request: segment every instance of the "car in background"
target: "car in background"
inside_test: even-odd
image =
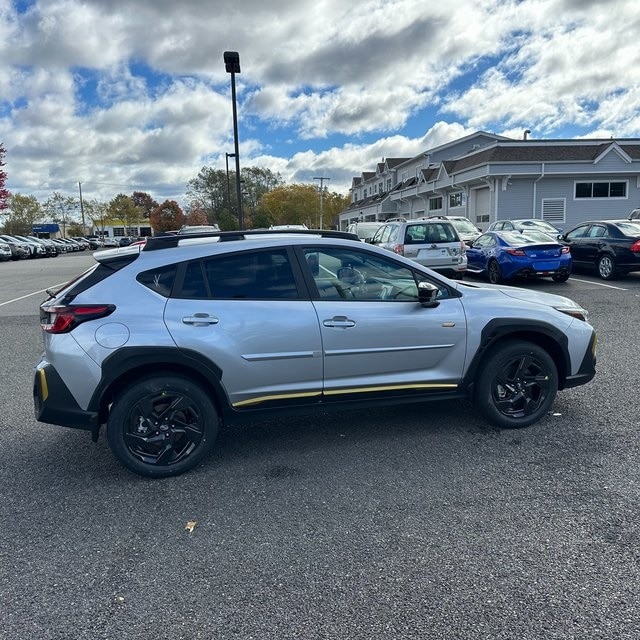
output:
[[[89,243],[91,251],[92,250],[96,250],[102,247],[103,247],[103,240],[97,236],[86,236],[86,239]]]
[[[632,210],[629,214],[627,218],[629,220],[640,220],[640,208],[637,208]]]
[[[12,254],[11,247],[7,243],[0,241],[0,260],[3,261],[12,260]]]
[[[450,277],[462,279],[467,267],[466,246],[459,236],[453,224],[449,220],[435,219],[420,219],[408,220],[404,218],[395,218],[386,221],[373,237],[370,243],[403,256]]]
[[[346,230],[347,232],[356,234],[363,242],[371,242],[373,237],[380,227],[384,225],[384,222],[380,221],[364,221],[362,222],[357,222],[349,224]]]
[[[533,230],[527,231],[515,231],[487,232],[478,237],[467,250],[467,273],[487,277],[490,283],[497,284],[513,278],[550,277],[556,282],[565,282],[571,274],[572,257],[568,247],[563,245],[547,234]]]
[[[283,230],[287,231],[298,230],[306,230],[309,228],[303,224],[283,224],[281,225],[272,225],[268,228],[271,230]]]
[[[542,219],[515,219],[513,220],[502,220],[491,223],[486,231],[508,231],[534,229],[541,231],[559,240],[562,233],[561,229]]]
[[[83,250],[91,249],[91,244],[86,238],[82,237],[71,237],[71,239],[79,244],[83,247],[82,251]]]
[[[66,243],[60,238],[50,238],[50,241],[57,247],[59,254],[65,254],[73,251],[72,247]]]
[[[13,234],[12,238],[13,237],[28,244],[31,259],[32,258],[49,257],[51,253],[48,253],[46,248],[44,244],[35,239],[30,238],[26,236]]]
[[[106,236],[102,238],[102,246],[106,248],[107,247],[118,247],[120,246],[119,241],[118,239]]]
[[[640,220],[605,220],[589,221],[579,224],[569,231],[561,236],[561,241],[570,248],[574,267],[596,270],[600,278],[607,280],[613,279],[620,275],[634,271],[640,271]]]
[[[45,249],[46,253],[46,257],[57,257],[59,253],[58,247],[52,242],[48,239],[44,238],[40,238],[33,236],[27,236],[27,238],[42,245]]]
[[[500,428],[524,428],[546,418],[559,390],[588,383],[595,375],[597,334],[587,320],[587,311],[566,297],[514,287],[494,287],[450,280],[411,260],[363,242],[350,233],[316,230],[281,232],[252,231],[201,234],[196,243],[178,235],[149,238],[144,246],[94,252],[95,265],[55,290],[39,309],[45,351],[33,370],[32,394],[37,421],[88,430],[96,442],[103,428],[114,456],[133,473],[156,478],[179,475],[203,461],[212,452],[218,431],[228,425],[248,425],[286,412],[295,415],[431,401],[448,402],[453,415],[461,399],[469,399],[488,422]],[[451,223],[422,221],[423,227]]]
[[[430,219],[440,219],[449,220],[455,227],[461,240],[468,245],[474,240],[481,235],[482,232],[467,218],[463,216],[454,216],[434,215],[427,218]]]
[[[12,253],[12,260],[26,259],[30,257],[31,252],[27,243],[7,234],[0,235],[0,240],[10,246]]]

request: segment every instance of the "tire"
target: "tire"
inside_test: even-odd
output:
[[[552,281],[560,283],[565,282],[569,279],[570,275],[569,273],[562,273],[560,274],[556,274],[552,275]]]
[[[219,420],[217,412],[210,398],[200,385],[185,377],[160,375],[144,378],[130,386],[114,400],[107,423],[107,438],[114,456],[128,469],[142,476],[159,478],[179,475],[194,467],[208,455],[212,448],[217,434]]]
[[[503,428],[520,428],[528,426],[540,420],[549,410],[556,397],[558,386],[558,375],[556,365],[547,351],[535,344],[525,341],[517,341],[511,340],[498,345],[489,352],[478,371],[474,397],[475,406],[487,419],[491,424]]]
[[[503,281],[501,270],[499,265],[496,260],[490,260],[487,267],[487,273],[490,284],[499,284]]]
[[[611,254],[603,254],[598,260],[597,266],[598,274],[602,280],[609,280],[614,279],[617,275],[615,260]]]

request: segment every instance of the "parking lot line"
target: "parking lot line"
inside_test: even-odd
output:
[[[571,279],[573,281],[601,286],[606,288],[610,288],[623,291],[627,291],[628,289],[611,285],[606,284],[590,280],[583,280],[576,278],[572,276]]]
[[[0,302],[0,307],[11,303],[16,302],[34,295],[45,293],[47,289],[51,289],[65,284],[64,282],[53,285],[45,289],[39,290],[4,302]]]

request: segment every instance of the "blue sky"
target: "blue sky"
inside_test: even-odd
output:
[[[640,16],[636,0],[457,0],[437,4],[416,0],[270,0],[181,0],[41,0],[14,2],[0,0],[0,140],[5,146],[9,190],[44,200],[55,191],[75,196],[82,181],[84,197],[108,200],[121,192],[146,191],[158,200],[183,198],[187,183],[204,165],[224,169],[225,153],[234,151],[229,77],[224,68],[223,51],[234,50],[240,53],[241,73],[236,76],[241,166],[266,166],[289,182],[313,182],[313,176],[327,176],[330,190],[347,193],[352,177],[373,169],[383,157],[408,157],[481,129],[520,139],[527,128],[531,138],[640,137]]]

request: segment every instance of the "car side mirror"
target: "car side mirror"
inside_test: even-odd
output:
[[[436,298],[439,292],[439,288],[430,282],[424,281],[418,282],[418,299],[421,306],[427,308],[434,308],[440,305]]]

